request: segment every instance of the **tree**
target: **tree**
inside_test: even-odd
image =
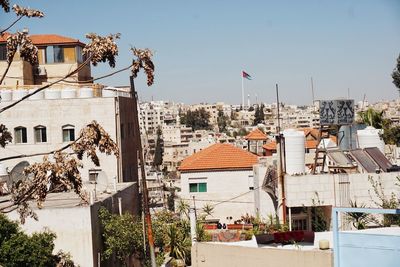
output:
[[[39,233],[35,233],[30,236],[21,231],[18,224],[6,218],[4,214],[0,214],[0,265],[5,267],[30,266],[41,266],[45,267],[50,266],[75,266],[68,254],[61,251],[56,254],[53,254],[54,246],[55,234],[47,231]]]
[[[398,90],[400,94],[400,54],[399,57],[397,59],[397,64],[395,68],[392,73],[393,83],[398,89]]]
[[[162,131],[160,127],[158,127],[157,130],[157,137],[155,151],[153,163],[153,166],[157,168],[158,171],[160,169],[158,168],[162,165],[163,161],[163,146]]]
[[[226,132],[226,128],[228,124],[229,117],[224,115],[223,111],[221,110],[218,111],[217,123],[219,131],[220,132]]]
[[[127,212],[122,215],[112,214],[105,208],[101,207],[99,211],[99,216],[103,231],[102,235],[104,239],[105,251],[104,249],[103,259],[108,259],[115,253],[117,260],[121,263],[129,267],[130,256],[134,254],[136,258],[144,259],[143,250],[143,232],[141,219],[133,216]]]
[[[373,127],[377,129],[381,129],[383,126],[384,120],[383,116],[384,112],[382,111],[378,111],[372,108],[368,108],[366,111],[362,111],[358,113],[360,118],[360,122]]]
[[[210,114],[204,108],[200,108],[193,111],[189,110],[186,113],[186,114],[181,117],[181,123],[187,125],[185,126],[191,127],[193,131],[201,129],[209,129],[210,127],[209,122]]]
[[[254,126],[260,124],[258,123],[262,123],[264,120],[264,106],[262,103],[261,106],[257,105],[255,111],[255,118],[253,124]]]
[[[377,129],[383,129],[382,137],[386,145],[387,144],[396,145],[400,145],[400,126],[394,124],[388,119],[384,119],[384,111],[378,111],[372,108],[370,108],[365,111],[359,112],[360,122],[365,124],[369,126],[372,126]]]

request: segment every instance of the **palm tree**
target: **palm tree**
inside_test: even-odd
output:
[[[182,199],[180,199],[177,206],[176,210],[180,215],[184,214],[188,219],[189,217],[189,211],[190,207],[189,203]]]
[[[179,259],[185,261],[186,263],[190,262],[191,242],[190,236],[180,229],[179,229],[175,223],[168,225],[167,232],[167,242],[166,244],[169,249],[170,253],[169,256],[175,259]]]
[[[384,120],[383,116],[384,112],[382,111],[378,111],[372,108],[369,108],[365,111],[363,111],[359,112],[360,122],[373,127],[377,129],[382,129],[384,125]]]

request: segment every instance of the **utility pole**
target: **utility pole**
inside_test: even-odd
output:
[[[278,84],[276,84],[276,88],[277,106],[277,122],[278,124],[276,129],[277,131],[276,140],[279,147],[279,163],[278,176],[278,180],[281,185],[281,191],[282,203],[281,201],[282,207],[282,219],[283,223],[286,223],[286,207],[285,190],[284,181],[283,164],[282,153],[283,155],[282,146],[282,136],[280,132],[281,131],[280,122],[280,108],[279,95]]]
[[[146,179],[145,168],[143,153],[140,134],[138,112],[138,96],[134,86],[134,80],[133,76],[130,76],[130,82],[131,96],[133,100],[133,105],[134,107],[133,114],[136,126],[134,130],[138,147],[139,161],[141,168],[142,189],[143,201],[143,205],[145,220],[147,231],[147,239],[149,244],[151,263],[151,267],[156,267],[155,251],[154,246],[154,242],[152,228],[151,218],[149,206],[148,192]]]

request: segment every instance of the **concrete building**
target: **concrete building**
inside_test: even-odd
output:
[[[222,222],[228,223],[232,223],[236,220],[240,220],[243,215],[249,214],[255,216],[257,212],[254,202],[254,195],[255,185],[253,177],[253,165],[257,163],[257,156],[251,153],[228,144],[215,144],[183,160],[179,170],[181,173],[181,191],[179,196],[193,206],[193,197],[194,197],[197,209],[201,209],[205,204],[209,204],[214,207],[213,218],[218,219]]]
[[[54,34],[41,34],[39,35],[31,35],[29,36],[33,43],[39,49],[38,53],[39,63],[37,66],[33,66],[29,63],[21,59],[18,53],[15,55],[14,60],[2,85],[11,88],[20,87],[26,85],[39,85],[49,83],[63,77],[71,71],[76,69],[80,63],[84,62],[85,56],[81,53],[85,45],[77,39],[62,36]],[[84,82],[91,83],[91,69],[90,64],[87,64],[75,74],[67,79],[75,82]],[[0,69],[5,69],[7,65],[6,58],[6,40],[9,34],[7,33],[0,37]]]
[[[137,158],[137,144],[134,137],[135,121],[133,115],[133,99],[126,97],[95,97],[81,98],[78,90],[73,98],[66,98],[50,99],[46,98],[46,92],[42,95],[42,99],[29,99],[2,113],[2,123],[6,125],[13,135],[13,141],[2,150],[2,158],[20,155],[27,155],[55,150],[78,138],[80,130],[91,121],[96,120],[120,147],[120,158],[99,153],[100,169],[104,171],[111,180],[115,176],[119,182],[136,182],[138,165]],[[83,158],[82,179],[88,180],[90,169],[98,169],[90,160]],[[4,166],[11,170],[21,159],[3,161]],[[42,161],[43,156],[28,157],[27,159],[30,163]],[[60,97],[63,93],[62,89],[49,89]],[[0,107],[4,107],[12,102],[2,101]]]

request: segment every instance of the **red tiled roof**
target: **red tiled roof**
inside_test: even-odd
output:
[[[257,128],[251,132],[247,135],[245,137],[246,140],[266,140],[269,138],[259,129]]]
[[[251,169],[253,165],[257,163],[257,156],[249,152],[229,144],[222,143],[217,143],[202,150],[183,160],[179,168],[181,172],[199,171],[216,170],[244,170]]]
[[[40,34],[38,35],[29,35],[29,38],[32,40],[33,44],[40,46],[41,45],[46,45],[67,44],[77,44],[81,46],[85,45],[77,39],[74,39],[69,37],[65,37],[60,35],[52,34]],[[0,37],[0,43],[2,42],[6,42],[7,37],[11,34],[7,33],[6,33],[1,36]]]
[[[272,141],[272,142],[267,143],[262,146],[264,148],[262,149],[269,150],[276,150],[276,141]]]
[[[305,148],[310,149],[315,149],[317,146],[317,140],[305,140]],[[276,150],[276,142],[274,141],[268,143],[263,145],[263,149],[268,150]],[[334,142],[336,142],[336,137],[332,136],[329,138]]]

